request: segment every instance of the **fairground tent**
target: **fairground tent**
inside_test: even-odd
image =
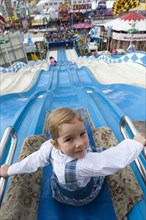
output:
[[[132,11],[118,18],[104,24],[105,29],[110,30],[111,34],[109,38],[110,44],[110,50],[114,49],[112,48],[122,49],[126,50],[131,42],[135,42],[136,50],[140,50],[145,51],[146,49],[146,17],[134,11]]]
[[[127,31],[133,27],[138,30],[141,31],[146,31],[146,17],[134,11],[133,11],[131,12],[130,12],[116,19],[112,20],[111,21],[104,24],[105,28],[110,27],[112,28],[112,30],[118,31],[122,31],[129,32]]]

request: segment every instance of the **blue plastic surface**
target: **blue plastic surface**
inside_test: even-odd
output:
[[[111,127],[116,136],[119,141],[123,140],[120,130],[119,122],[121,117],[126,114],[134,120],[145,120],[145,89],[134,86],[118,84],[112,85],[102,85],[98,83],[88,69],[85,67],[78,69],[75,64],[73,64],[68,61],[64,50],[58,50],[58,66],[54,67],[50,67],[48,71],[41,71],[33,87],[28,91],[24,93],[14,94],[10,94],[0,97],[1,105],[1,127],[1,138],[6,127],[10,125],[14,126],[18,135],[18,144],[14,158],[14,163],[17,159],[24,139],[28,136],[35,134],[41,134],[42,132],[44,119],[47,111],[55,109],[57,107],[66,106],[74,108],[83,108],[87,109],[95,127],[106,126]],[[86,220],[115,220],[115,216],[109,194],[107,188],[106,183],[97,199],[91,204],[87,206],[79,208],[60,204],[51,198],[50,186],[49,181],[51,173],[51,167],[45,167],[44,171],[40,202],[38,212],[38,220]],[[144,220],[145,214],[146,200],[145,196],[143,200],[137,204],[129,214],[128,219],[131,220]],[[132,165],[135,175],[145,195],[146,190],[140,175],[134,164]],[[7,148],[2,162],[4,162],[6,153],[8,150]],[[109,89],[110,93],[104,93]]]

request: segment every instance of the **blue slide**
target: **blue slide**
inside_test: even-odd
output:
[[[75,108],[87,109],[95,127],[106,126],[110,126],[119,142],[123,139],[121,134],[119,125],[121,117],[126,114],[132,118],[132,120],[145,120],[145,112],[144,108],[140,108],[138,112],[138,106],[145,106],[145,89],[137,87],[125,85],[102,85],[98,83],[87,68],[85,67],[78,69],[76,65],[68,61],[64,50],[59,50],[57,59],[58,65],[55,67],[49,67],[48,71],[41,71],[32,88],[27,92],[16,94],[10,94],[1,96],[1,126],[1,138],[6,127],[10,125],[15,127],[18,137],[18,143],[14,158],[14,162],[16,161],[20,152],[21,145],[26,137],[36,134],[41,134],[43,130],[43,126],[47,110],[48,111],[56,108],[65,106]],[[44,168],[43,179],[41,189],[40,200],[38,210],[38,220],[116,220],[116,218],[106,183],[97,199],[93,203],[83,207],[74,207],[61,204],[58,203],[51,198],[50,186],[51,166]],[[146,201],[146,197],[133,208],[128,217],[129,220],[135,220],[135,216],[138,216],[137,220],[144,220]],[[134,163],[133,162],[132,167],[139,183],[144,193],[145,193],[145,186],[141,177]],[[115,99],[115,94],[119,93],[122,91],[123,96],[118,96],[118,99]],[[9,149],[7,149],[2,159],[2,163],[4,162],[7,153]],[[104,92],[110,90],[109,94]],[[137,99],[137,103],[133,102]],[[136,114],[138,118],[134,118]]]

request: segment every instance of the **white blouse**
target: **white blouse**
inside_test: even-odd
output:
[[[78,185],[81,187],[85,186],[89,181],[91,177],[112,175],[113,174],[125,167],[135,160],[143,149],[143,145],[136,141],[130,139],[126,139],[120,143],[116,147],[112,147],[99,153],[97,152],[88,152],[84,158],[78,159],[76,166],[76,169]],[[38,168],[47,166],[50,162],[49,157],[50,159],[50,153],[53,160],[53,168],[59,182],[64,184],[65,182],[64,175],[66,163],[67,163],[74,159],[60,152],[60,151],[53,147],[49,140],[42,144],[41,148],[37,151],[33,153],[21,161],[14,164],[9,167],[8,172],[9,176],[18,174],[31,173],[35,172]]]

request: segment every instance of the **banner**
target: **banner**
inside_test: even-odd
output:
[[[97,26],[94,27],[90,30],[88,34],[92,37],[90,38],[99,38],[100,36],[101,28],[99,27],[95,27]]]
[[[113,32],[112,34],[112,38],[117,40],[126,41],[132,41],[130,40],[135,41],[146,41],[146,33],[142,34],[134,34],[120,33]]]
[[[73,10],[81,10],[86,9],[86,10],[90,9],[91,11],[92,7],[92,4],[80,4],[76,5],[73,5]]]

